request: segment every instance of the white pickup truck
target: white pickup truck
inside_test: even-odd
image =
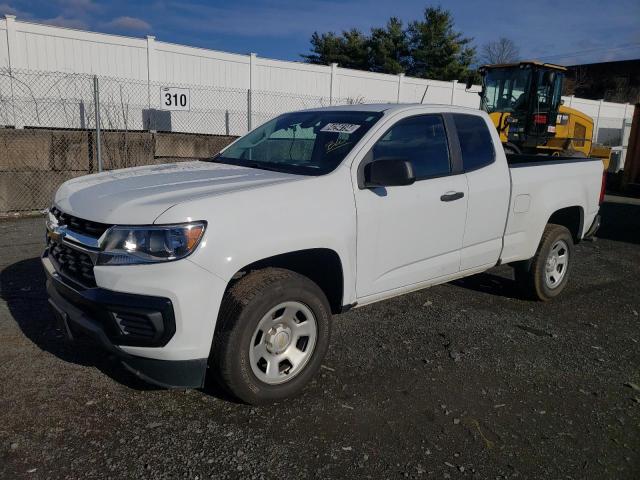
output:
[[[210,160],[111,171],[70,180],[59,188],[47,218],[47,247],[43,255],[51,306],[68,337],[89,336],[118,356],[126,367],[145,380],[162,386],[202,387],[206,378],[217,380],[239,399],[254,404],[274,401],[297,393],[316,373],[328,348],[332,314],[507,264],[516,266],[516,278],[529,296],[545,301],[558,295],[566,285],[574,257],[573,245],[596,230],[602,191],[602,164],[599,160],[540,157],[506,157],[495,130],[485,112],[454,107],[427,105],[355,105],[302,111],[282,115],[247,133]]]

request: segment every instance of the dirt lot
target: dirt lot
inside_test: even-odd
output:
[[[545,305],[519,299],[507,267],[353,311],[335,319],[332,346],[319,376],[299,398],[275,406],[255,408],[234,403],[215,391],[159,390],[141,383],[89,345],[74,349],[65,343],[48,313],[39,258],[44,230],[40,218],[0,223],[1,271],[0,330],[0,478],[407,478],[461,478],[622,479],[640,476],[640,206],[608,203],[604,207],[605,221],[597,241],[579,244],[570,284],[563,297]]]

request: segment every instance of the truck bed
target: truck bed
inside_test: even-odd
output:
[[[585,233],[595,218],[599,208],[599,196],[602,184],[603,165],[600,159],[575,157],[558,157],[535,155],[507,155],[507,159],[511,181],[511,195],[501,261],[506,263],[530,258],[534,255],[540,239],[540,235],[558,204],[575,207],[566,207],[577,209],[581,218],[578,239]]]
[[[585,157],[563,156],[540,155],[530,154],[506,154],[507,162],[510,167],[517,167],[523,165],[531,166],[536,165],[541,165],[563,163],[590,162],[593,161],[603,161],[599,158]]]

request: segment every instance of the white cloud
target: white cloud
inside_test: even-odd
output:
[[[0,3],[0,15],[3,16],[8,14],[9,15],[18,15],[19,13],[18,9],[17,9],[10,5],[6,3],[2,3],[1,5]]]
[[[53,18],[38,20],[40,22],[51,25],[62,27],[86,30],[89,28],[87,23],[82,20],[74,18],[68,18],[60,15]]]
[[[141,19],[133,17],[127,16],[121,16],[105,24],[106,27],[111,28],[116,30],[127,31],[144,32],[148,32],[152,29],[151,25],[147,22]]]

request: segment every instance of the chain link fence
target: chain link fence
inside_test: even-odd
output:
[[[236,137],[284,112],[332,105],[363,103],[389,103],[385,100],[360,96],[353,98],[333,98],[255,90],[220,88],[210,86],[154,82],[62,72],[42,72],[0,68],[0,215],[41,210],[48,206],[57,187],[70,178],[106,170],[210,157],[219,151]],[[599,109],[596,121],[598,141],[610,145],[625,145],[629,127],[619,118],[609,117]],[[167,107],[165,100],[174,93],[185,95],[183,103]],[[591,102],[586,100],[573,99],[577,102]]]
[[[208,86],[171,84],[171,88],[189,92],[189,106],[180,110],[168,110],[162,105],[166,84],[72,73],[31,71],[0,69],[0,215],[41,210],[48,206],[57,187],[70,178],[106,170],[208,157],[215,154],[237,136],[283,112],[330,105],[330,98],[237,89],[225,89]],[[345,104],[350,99],[339,99]]]

